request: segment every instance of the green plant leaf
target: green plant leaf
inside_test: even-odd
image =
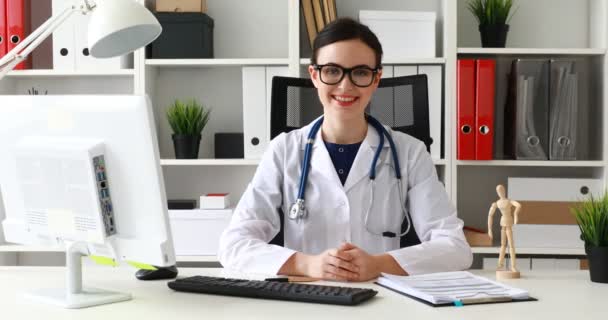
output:
[[[168,121],[174,133],[182,135],[197,135],[201,134],[209,119],[211,110],[198,103],[195,99],[191,99],[185,102],[185,103],[177,99],[169,107],[166,113]]]
[[[513,0],[470,0],[467,4],[468,9],[475,17],[480,25],[486,25],[507,24],[510,20],[517,9],[517,7],[510,16],[511,9],[513,8]]]
[[[577,223],[581,232],[581,237],[587,246],[600,247],[608,247],[608,192],[598,199],[592,196],[587,200],[581,202],[571,208],[571,212],[575,215]]]

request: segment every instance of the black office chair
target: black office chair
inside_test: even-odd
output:
[[[394,130],[406,133],[424,142],[429,152],[433,140],[430,136],[428,92],[426,74],[381,79],[377,90],[372,97],[366,112]],[[272,83],[271,106],[271,139],[282,133],[303,127],[321,115],[323,111],[316,89],[310,79],[274,76]]]
[[[424,142],[429,152],[434,139],[430,138],[428,91],[426,74],[381,79],[377,90],[374,94],[366,111],[384,124],[389,126],[394,130],[406,133]],[[317,91],[310,79],[274,76],[272,83],[271,106],[271,139],[282,133],[300,128],[311,122],[323,113],[323,109],[318,97]],[[409,233],[400,238],[400,247],[406,247],[421,243],[412,225]],[[283,246],[284,242],[284,214],[279,207],[279,214],[281,221],[281,231],[269,243]],[[405,231],[407,225],[404,220],[401,230]]]

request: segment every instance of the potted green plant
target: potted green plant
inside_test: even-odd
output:
[[[198,158],[199,148],[201,138],[201,134],[209,119],[210,111],[200,104],[194,99],[184,102],[177,99],[170,105],[166,113],[170,125],[173,131],[172,137],[174,144],[175,154],[177,159],[194,159]]]
[[[589,263],[590,278],[592,282],[608,283],[608,193],[605,193],[600,199],[591,196],[588,200],[583,201],[572,208],[572,212],[575,214],[577,222],[581,232],[581,238],[585,244],[585,248]]]
[[[507,35],[509,28],[508,23],[512,16],[510,13],[513,4],[511,0],[470,0],[468,3],[468,9],[476,18],[479,24],[479,29],[481,37],[482,47],[505,47]]]

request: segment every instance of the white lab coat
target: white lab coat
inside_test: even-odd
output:
[[[364,221],[371,194],[369,172],[375,151],[379,144],[379,136],[373,126],[368,125],[367,135],[360,147],[344,186],[340,181],[319,131],[313,145],[310,168],[305,196],[305,203],[309,216],[298,223],[287,216],[297,196],[306,140],[312,124],[276,137],[269,145],[252,180],[238,204],[229,225],[221,236],[218,257],[224,267],[252,273],[276,274],[289,257],[297,251],[309,254],[318,254],[330,248],[336,248],[345,241],[351,242],[371,254],[386,252],[393,256],[403,269],[410,274],[416,274],[467,269],[472,261],[472,253],[462,231],[463,224],[449,200],[443,185],[438,180],[433,162],[423,143],[408,135],[388,129],[397,147],[403,182],[404,199],[416,232],[422,244],[400,249],[399,237],[389,238],[375,235],[367,231]],[[399,203],[398,186],[387,139],[378,162],[374,201],[369,214],[369,228],[376,233],[391,231],[399,234],[403,215]],[[285,212],[284,247],[267,244],[280,231],[279,207]]]

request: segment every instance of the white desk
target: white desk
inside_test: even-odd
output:
[[[372,283],[357,283],[344,285],[370,287],[380,291],[375,298],[359,306],[350,307],[196,294],[175,292],[166,287],[166,281],[142,282],[133,277],[134,269],[125,268],[113,269],[98,267],[84,267],[84,285],[132,293],[134,299],[130,301],[84,309],[70,310],[30,302],[22,297],[22,292],[42,287],[63,286],[65,268],[51,267],[0,267],[0,319],[63,319],[112,320],[131,319],[162,320],[177,319],[304,319],[308,320],[327,319],[355,319],[378,320],[407,319],[478,319],[483,320],[506,319],[606,319],[606,304],[608,296],[608,284],[590,283],[588,271],[536,272],[526,272],[523,279],[509,281],[508,284],[529,290],[532,296],[538,298],[539,302],[529,302],[433,308],[377,286]],[[181,276],[198,275],[221,275],[221,269],[183,269],[179,270]],[[475,272],[485,276],[493,276],[487,272]]]

